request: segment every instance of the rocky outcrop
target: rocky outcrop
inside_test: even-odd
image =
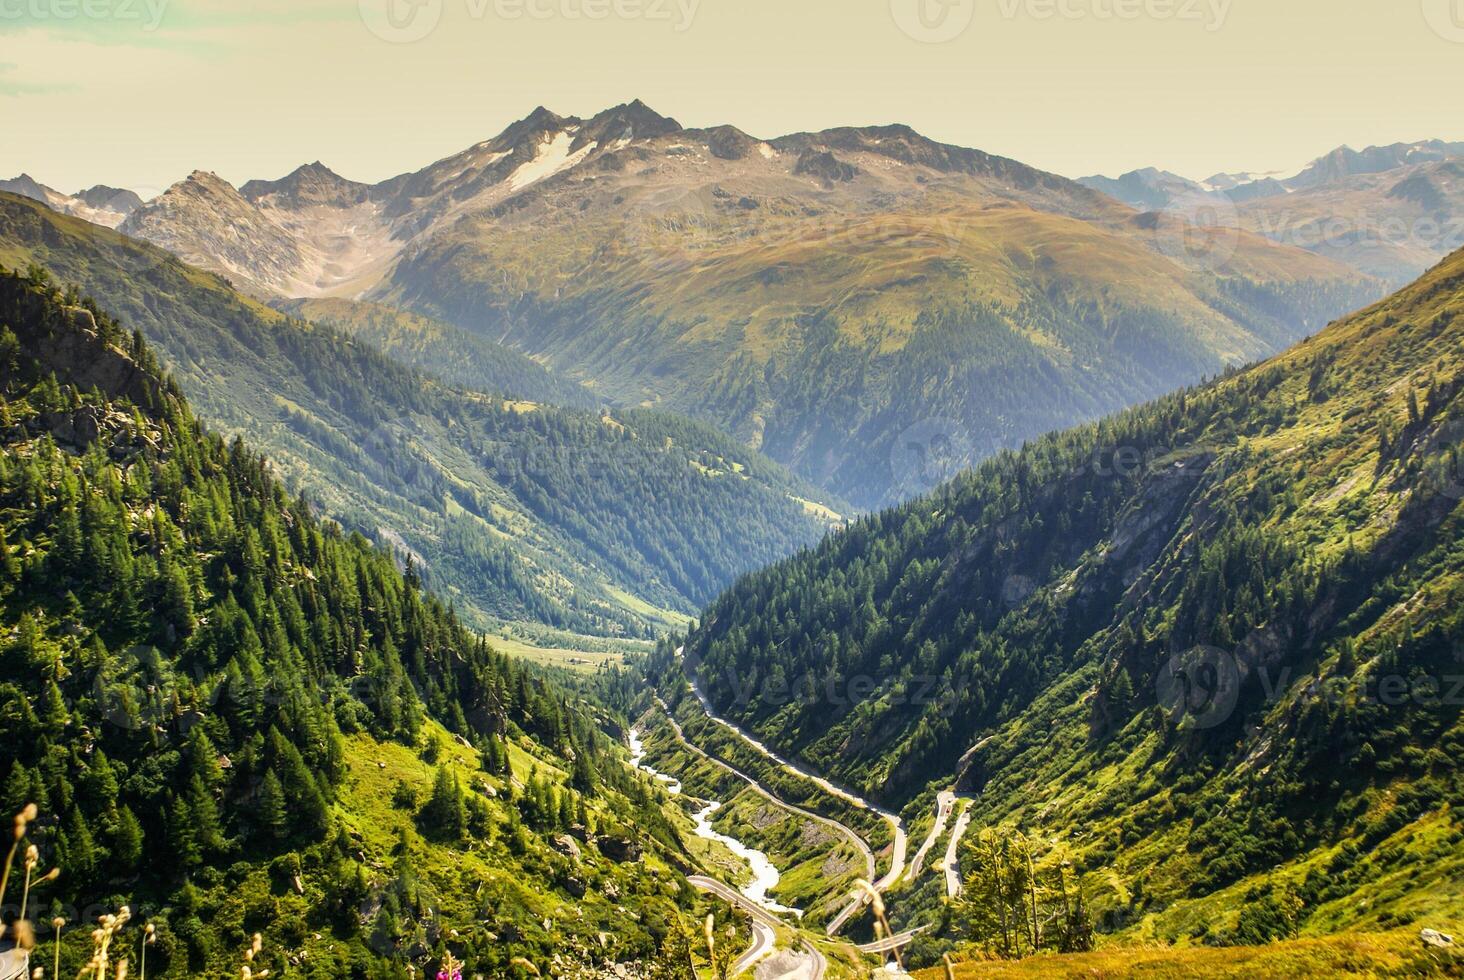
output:
[[[614,836],[598,837],[595,842],[598,849],[607,859],[621,864],[638,862],[642,858],[643,850],[639,843],[629,838]]]
[[[813,176],[828,184],[853,181],[859,172],[858,168],[840,160],[830,151],[817,151],[810,148],[801,154],[795,168],[795,173],[804,176]]]

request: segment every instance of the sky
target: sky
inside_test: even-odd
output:
[[[99,182],[130,187],[149,197],[198,168],[235,182],[280,176],[317,159],[347,177],[371,182],[415,169],[494,135],[541,104],[561,114],[585,116],[636,97],[688,126],[731,124],[762,138],[841,125],[904,123],[937,140],[979,148],[1073,177],[1156,166],[1200,179],[1219,171],[1295,171],[1331,148],[1436,138],[1464,140],[1464,0],[0,0],[0,177],[24,172],[67,193]]]

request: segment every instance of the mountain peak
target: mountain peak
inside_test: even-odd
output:
[[[619,140],[649,139],[681,132],[683,127],[675,120],[661,115],[637,98],[631,103],[618,105],[603,111],[587,122],[577,139],[577,145],[596,140],[602,145]]]
[[[496,138],[490,142],[494,145],[504,149],[508,149],[532,139],[536,139],[545,133],[561,131],[573,121],[560,116],[540,104],[525,117],[511,124]]]
[[[256,202],[266,197],[274,196],[291,205],[326,204],[336,206],[349,206],[367,199],[370,191],[369,186],[345,179],[318,160],[299,167],[278,181],[251,180],[239,189],[246,198]]]
[[[37,200],[43,203],[49,203],[47,192],[48,188],[41,184],[27,173],[21,173],[15,178],[8,180],[0,180],[0,190]]]
[[[675,119],[661,115],[637,98],[632,102],[615,106],[600,113],[590,120],[591,126],[621,123],[636,130],[635,136],[644,137],[679,131],[683,128]]]
[[[198,169],[193,171],[180,183],[185,184],[191,183],[210,188],[219,188],[226,187],[230,189],[234,189],[232,184],[220,177],[215,172]]]

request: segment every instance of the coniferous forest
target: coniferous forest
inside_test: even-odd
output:
[[[0,828],[0,980],[1464,980],[1464,132],[1457,132],[1464,0],[1328,5],[1319,0],[883,0],[870,4],[676,0],[0,0]]]

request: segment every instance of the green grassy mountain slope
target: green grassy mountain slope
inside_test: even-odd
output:
[[[857,523],[809,553],[743,579],[707,610],[686,646],[717,706],[785,750],[858,789],[920,815],[938,787],[970,793],[976,827],[1023,832],[1055,860],[1066,855],[1111,930],[1175,942],[1224,942],[1310,931],[1388,926],[1446,912],[1464,885],[1461,775],[1464,564],[1464,253],[1458,253],[1394,297],[1332,326],[1274,360],[999,457],[921,500]]]
[[[900,127],[804,135],[749,146],[731,160],[712,133],[676,132],[595,157],[442,228],[406,250],[375,295],[501,339],[621,402],[655,404],[707,418],[822,486],[867,508],[906,498],[967,464],[1055,428],[1101,416],[1235,365],[1275,353],[1322,323],[1381,295],[1379,284],[1332,261],[1239,232],[1222,234],[1187,253],[1178,233],[1075,184],[1015,164],[932,143]],[[954,447],[955,459],[932,474],[910,464],[904,443],[923,444],[932,428]],[[828,180],[813,163],[827,156],[842,179]]]
[[[240,976],[252,934],[259,936],[253,974],[395,980],[434,971],[450,952],[477,975],[587,978],[616,963],[630,975],[669,980],[686,960],[683,913],[695,911],[680,839],[643,779],[630,773],[612,716],[489,648],[385,552],[316,518],[306,500],[289,497],[261,457],[202,428],[143,340],[38,272],[25,277],[0,269],[0,745],[0,801],[11,814],[36,806],[25,844],[36,847],[37,872],[24,872],[29,917],[40,930],[32,964],[72,977],[93,954],[93,916],[129,904],[132,919],[112,945],[111,960],[136,962],[144,925],[154,930],[145,957],[149,977]],[[33,881],[54,864],[60,878]]]
[[[1230,214],[1142,215],[1076,182],[979,150],[940,144],[900,125],[844,128],[760,140],[731,126],[689,130],[636,101],[582,120],[539,109],[497,136],[410,174],[370,186],[345,180],[318,164],[237,189],[209,174],[195,174],[132,215],[122,229],[226,276],[253,295],[366,297],[443,320],[511,347],[591,388],[605,403],[661,407],[706,420],[865,510],[909,498],[998,449],[1130,406],[1234,365],[1274,354],[1321,324],[1383,295],[1383,284],[1341,263],[1247,233],[1214,232]]]
[[[41,264],[121,313],[157,347],[203,417],[269,451],[272,465],[292,487],[305,488],[324,513],[397,548],[415,553],[426,580],[475,618],[539,622],[579,632],[646,635],[691,612],[736,576],[816,540],[831,521],[818,493],[762,457],[700,423],[642,410],[602,415],[460,391],[391,361],[362,340],[282,314],[234,292],[216,277],[187,266],[160,250],[15,197],[0,195],[0,262]]]

